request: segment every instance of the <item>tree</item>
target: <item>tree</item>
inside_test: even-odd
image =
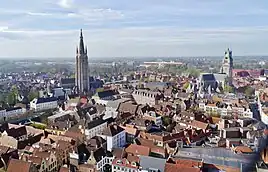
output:
[[[184,83],[183,88],[185,90],[189,87],[190,83],[189,82],[185,82],[187,83]]]
[[[224,91],[228,93],[234,93],[234,88],[228,85],[225,85]]]
[[[39,92],[37,91],[30,91],[28,95],[28,100],[31,101],[35,98],[38,98],[39,94]]]
[[[195,78],[199,77],[200,73],[200,71],[194,68],[189,68],[186,70],[186,74],[187,73],[191,76],[195,77]]]
[[[172,119],[170,117],[166,116],[162,117],[164,127],[165,126],[167,126],[171,124],[172,123]]]
[[[253,95],[255,91],[254,88],[247,86],[245,90],[245,94],[249,97]]]
[[[16,103],[16,99],[15,95],[11,92],[10,92],[7,97],[6,100],[6,102],[10,105],[15,105]]]

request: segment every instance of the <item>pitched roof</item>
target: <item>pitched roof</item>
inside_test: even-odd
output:
[[[190,125],[195,128],[199,128],[205,130],[208,128],[209,124],[207,123],[202,122],[200,121],[194,120],[188,125]]]
[[[104,91],[95,93],[97,94],[95,95],[101,98],[103,98],[113,96],[117,94],[115,91],[111,90],[106,90]]]
[[[125,130],[121,127],[117,125],[112,125],[108,126],[105,130],[104,128],[103,135],[110,136],[114,136],[122,132],[123,131]]]
[[[233,150],[238,153],[251,153],[254,151],[252,149],[246,146],[236,146]]]
[[[50,97],[46,98],[38,98],[36,104],[45,103],[50,102],[57,101],[57,98],[55,97]]]
[[[75,84],[75,78],[62,78],[61,80],[61,84]]]
[[[30,162],[28,162],[20,160],[15,159],[11,159],[9,162],[7,170],[7,172],[30,172],[31,167],[32,163]]]
[[[212,74],[202,74],[202,76],[201,74],[202,80],[207,81],[215,81],[215,76]]]
[[[198,168],[188,167],[184,167],[178,166],[175,164],[166,163],[165,166],[165,167],[164,171],[167,172],[199,172],[202,171]]]
[[[92,121],[90,121],[87,125],[87,129],[92,129],[107,122],[107,121],[102,119],[102,117],[96,119]]]
[[[69,172],[70,170],[66,167],[61,167],[59,171],[60,172]]]
[[[124,150],[128,153],[130,153],[134,155],[142,155],[149,156],[150,152],[150,148],[149,147],[133,144],[130,145]]]

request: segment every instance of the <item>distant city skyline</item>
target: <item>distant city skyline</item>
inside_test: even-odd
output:
[[[267,19],[268,15],[268,1],[262,0],[257,2],[248,0],[240,0],[234,1],[230,0],[218,1],[206,0],[202,1],[198,0],[138,0],[134,1],[116,0],[115,1],[107,0],[25,0],[22,4],[20,0],[9,0],[0,2],[0,58],[9,57],[38,57],[42,58],[47,57],[74,57],[76,52],[75,47],[78,43],[77,37],[79,36],[81,27],[83,30],[85,43],[88,47],[88,56],[96,58],[101,57],[171,57],[194,56],[223,56],[226,49],[229,48],[233,51],[233,56],[256,55],[268,55],[268,23]]]

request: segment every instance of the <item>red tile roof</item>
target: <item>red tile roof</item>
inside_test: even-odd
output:
[[[20,160],[15,159],[11,159],[9,162],[7,170],[7,172],[30,172],[31,167],[32,163],[30,162],[28,162]]]
[[[149,156],[150,150],[150,148],[149,147],[133,144],[129,145],[125,150],[126,152],[134,155],[140,155]]]

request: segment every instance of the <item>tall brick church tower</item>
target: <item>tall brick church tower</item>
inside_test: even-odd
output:
[[[89,83],[88,68],[88,62],[87,49],[84,45],[82,29],[81,28],[80,39],[79,47],[77,47],[76,52],[76,60],[75,83],[78,93],[82,94],[83,93],[87,92],[89,87]]]

